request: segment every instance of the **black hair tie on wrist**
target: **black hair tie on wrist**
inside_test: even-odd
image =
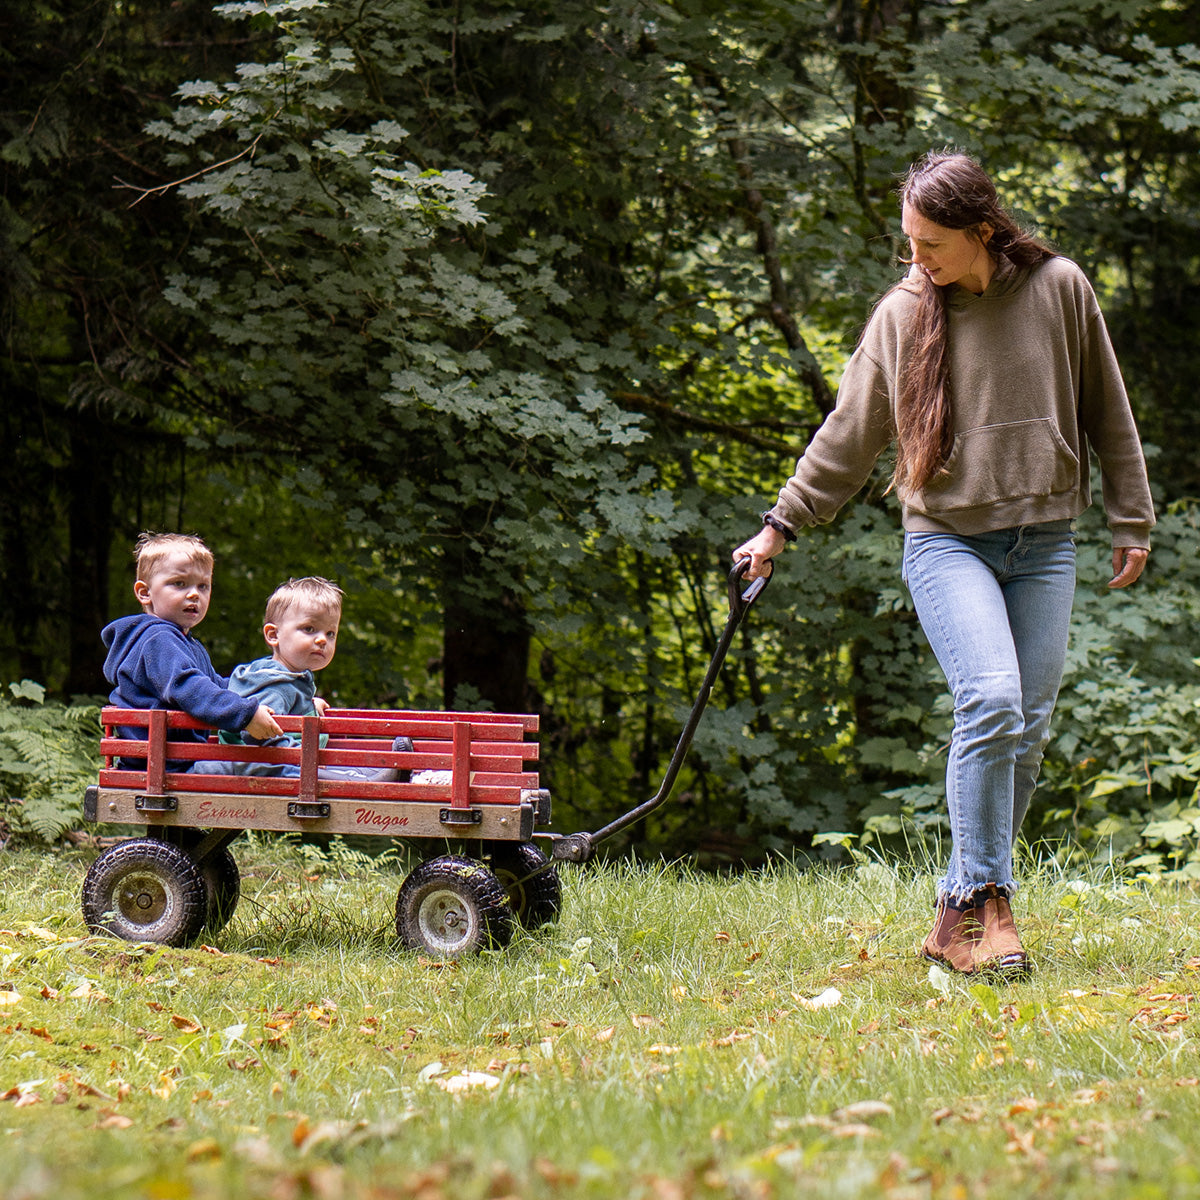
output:
[[[795,542],[798,539],[796,533],[783,523],[776,518],[769,512],[765,512],[761,514],[761,518],[764,524],[772,528],[783,535],[787,543]]]

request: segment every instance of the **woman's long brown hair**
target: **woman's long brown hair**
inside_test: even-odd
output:
[[[912,353],[902,369],[897,399],[897,459],[893,484],[899,489],[918,492],[943,470],[953,444],[952,398],[949,378],[948,299],[953,285],[939,286],[922,273],[918,282],[918,306],[911,323]],[[1021,229],[1000,204],[991,178],[973,158],[959,153],[929,153],[911,167],[900,189],[901,200],[932,223],[982,239],[981,230],[985,224],[994,230],[986,242],[986,251],[1021,266],[1033,266],[1055,255],[1047,245]]]

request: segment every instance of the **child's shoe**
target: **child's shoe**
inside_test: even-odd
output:
[[[371,779],[375,782],[409,782],[411,778],[411,772],[405,769],[393,768],[384,768],[377,771]],[[392,743],[391,749],[395,752],[412,753],[414,748],[411,738],[404,736],[397,736]]]

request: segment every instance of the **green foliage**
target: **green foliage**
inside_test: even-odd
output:
[[[0,697],[0,785],[5,803],[0,810],[0,823],[6,841],[11,834],[19,840],[52,843],[80,821],[83,791],[95,782],[98,766],[99,712],[95,706],[80,704],[67,705],[43,701],[44,689],[29,679],[8,685],[12,698]]]
[[[1200,317],[1197,14],[1187,5],[1096,0],[835,6],[815,0],[675,0],[654,6],[336,0],[190,6],[13,2],[0,116],[0,243],[7,484],[0,489],[0,602],[9,608],[0,660],[67,693],[98,691],[96,626],[127,605],[129,570],[109,570],[107,552],[148,524],[204,534],[219,553],[215,604],[201,633],[222,670],[258,653],[263,598],[288,574],[336,575],[350,593],[342,647],[322,689],[352,703],[496,702],[485,667],[499,662],[515,704],[543,713],[546,775],[565,823],[594,824],[654,792],[723,621],[724,568],[820,421],[871,300],[895,278],[895,174],[926,147],[955,142],[981,155],[1011,199],[1095,276],[1168,503],[1199,494],[1193,332]],[[793,550],[733,650],[673,801],[639,837],[645,847],[731,856],[798,844],[831,827],[884,840],[942,830],[943,689],[899,582],[896,518],[875,489]],[[1166,593],[1154,573],[1185,535],[1165,521],[1146,584],[1122,598],[1081,590],[1072,663],[1032,831],[1136,855],[1190,812],[1192,678],[1167,613],[1193,613],[1197,583],[1185,566]]]

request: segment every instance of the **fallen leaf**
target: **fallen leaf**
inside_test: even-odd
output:
[[[21,996],[14,990],[0,990],[0,1006],[11,1006],[16,1004],[21,1001]]]
[[[752,1033],[734,1031],[723,1037],[715,1039],[712,1044],[715,1046],[729,1046],[741,1041],[750,1039],[754,1036]]]
[[[464,1092],[477,1088],[488,1090],[498,1087],[501,1081],[500,1077],[487,1073],[466,1071],[453,1076],[441,1077],[433,1077],[432,1081],[435,1085],[452,1094]]]
[[[680,1052],[681,1047],[674,1045],[670,1045],[657,1043],[647,1047],[647,1053],[655,1055],[672,1055]]]
[[[221,1158],[222,1154],[221,1147],[215,1138],[206,1137],[193,1142],[186,1151],[186,1159],[191,1162],[206,1161],[211,1161]]]
[[[603,1043],[610,1041],[614,1035],[615,1031],[615,1026],[610,1026],[598,1031],[594,1036],[595,1041]]]
[[[841,1003],[842,997],[840,990],[831,986],[815,997],[805,997],[792,992],[793,999],[803,1008],[810,1010],[817,1010],[835,1006]]]
[[[833,1127],[830,1133],[834,1138],[847,1139],[856,1137],[867,1138],[874,1138],[880,1136],[879,1132],[870,1126],[860,1123],[851,1123]]]
[[[125,1129],[131,1127],[134,1123],[132,1119],[122,1114],[112,1112],[108,1112],[103,1114],[101,1120],[96,1123],[96,1128],[107,1129]]]
[[[893,1112],[892,1106],[883,1101],[875,1100],[863,1100],[852,1103],[833,1112],[833,1117],[838,1120],[863,1121],[885,1116],[891,1116]]]
[[[200,1024],[193,1019],[173,1014],[170,1019],[174,1026],[181,1031],[187,1033],[198,1033],[201,1029]]]

